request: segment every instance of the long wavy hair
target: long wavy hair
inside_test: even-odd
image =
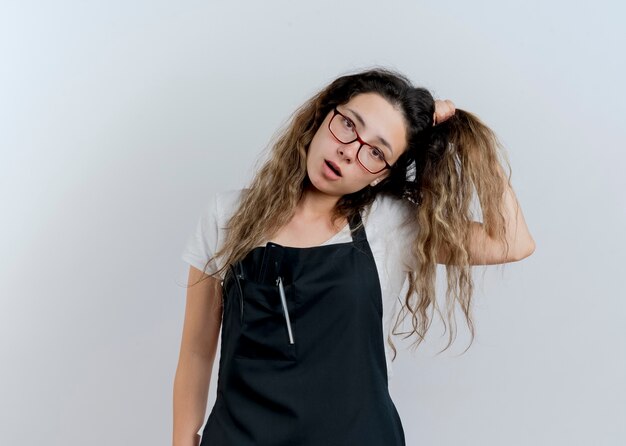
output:
[[[409,287],[393,327],[393,334],[416,335],[412,346],[416,348],[423,341],[436,309],[446,329],[450,325],[448,348],[456,337],[455,307],[458,302],[470,329],[472,344],[475,334],[471,311],[474,286],[471,271],[472,264],[468,249],[474,216],[471,209],[473,194],[477,195],[481,208],[484,228],[490,237],[502,243],[505,255],[508,250],[505,235],[505,221],[501,208],[505,185],[501,171],[500,155],[508,167],[510,180],[510,163],[495,134],[474,114],[457,108],[454,116],[433,127],[435,100],[427,89],[413,86],[407,76],[386,68],[374,68],[368,70],[339,77],[312,97],[295,111],[284,130],[276,137],[267,160],[257,172],[248,188],[243,191],[239,205],[227,223],[227,236],[221,247],[207,263],[204,270],[219,257],[223,265],[212,275],[216,276],[243,258],[255,247],[263,243],[267,236],[290,221],[308,180],[306,166],[307,151],[310,143],[325,117],[335,106],[345,104],[354,96],[363,93],[377,93],[402,112],[407,128],[407,148],[393,166],[389,175],[377,184],[340,198],[334,209],[333,221],[342,217],[348,218],[369,206],[378,194],[388,194],[405,201],[413,209],[405,224],[417,225],[415,240],[406,241],[415,261],[408,275]],[[447,286],[445,319],[439,308],[435,290],[437,262],[442,252],[447,253],[446,266]],[[403,332],[396,331],[408,315],[413,329]],[[389,335],[388,340],[396,358],[396,349]]]

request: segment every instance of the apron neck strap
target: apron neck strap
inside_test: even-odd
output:
[[[349,220],[349,224],[353,240],[356,243],[362,243],[367,241],[366,233],[365,230],[360,213],[361,212],[356,211]]]

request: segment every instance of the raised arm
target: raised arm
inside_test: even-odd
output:
[[[506,239],[508,246],[508,254],[505,250],[506,246],[488,235],[482,222],[471,221],[469,251],[471,265],[486,265],[499,264],[518,261],[530,256],[535,251],[535,242],[530,233],[523,215],[522,210],[512,188],[506,179],[503,171],[498,169],[505,186],[501,209],[505,219]],[[448,253],[446,249],[442,249],[439,253],[437,263],[446,264]]]
[[[500,264],[522,260],[532,254],[535,248],[535,242],[530,234],[519,203],[511,186],[500,164],[496,164],[498,176],[502,182],[504,193],[500,202],[499,210],[504,215],[505,240],[501,241],[489,235],[482,222],[474,221],[470,222],[470,238],[468,248],[470,260],[470,265],[485,265]],[[456,106],[451,100],[435,100],[434,125],[440,123],[448,119],[455,114]],[[437,254],[437,264],[448,264],[449,251],[444,245]]]

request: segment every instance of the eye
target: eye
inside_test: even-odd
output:
[[[342,117],[342,121],[345,127],[348,129],[352,130],[354,127],[354,125],[351,120],[345,117]]]
[[[381,161],[385,161],[385,159],[384,155],[382,151],[376,147],[371,147],[370,150],[372,156]]]

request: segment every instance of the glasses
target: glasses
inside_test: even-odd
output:
[[[360,144],[356,157],[360,164],[369,172],[373,174],[379,173],[386,169],[392,168],[386,161],[382,150],[363,141],[358,134],[354,123],[351,119],[347,117],[334,108],[334,113],[329,123],[329,129],[335,138],[340,142],[344,144],[348,144],[358,140]]]

